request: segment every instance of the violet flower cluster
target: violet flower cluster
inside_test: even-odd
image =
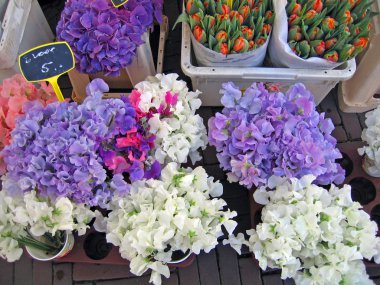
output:
[[[254,83],[244,93],[231,82],[223,84],[221,101],[224,106],[222,113],[218,113],[209,120],[209,138],[210,144],[215,146],[218,152],[217,157],[223,169],[229,171],[228,178],[230,182],[238,182],[248,188],[262,186],[266,184],[271,175],[300,178],[307,174],[311,174],[317,177],[315,184],[327,185],[333,182],[338,185],[343,182],[345,173],[341,166],[335,161],[343,156],[336,147],[336,139],[330,135],[335,127],[330,119],[326,119],[324,113],[320,114],[316,111],[316,106],[312,95],[301,83],[290,87],[286,94],[269,91],[263,83]]]
[[[40,103],[29,104],[26,109],[26,114],[18,120],[16,127],[12,132],[12,143],[3,150],[2,154],[7,165],[8,172],[3,182],[3,188],[12,194],[18,194],[36,189],[39,195],[49,197],[53,200],[59,197],[66,197],[77,203],[85,203],[92,206],[97,205],[105,207],[114,194],[123,195],[129,191],[129,178],[132,180],[143,172],[143,177],[156,178],[161,169],[152,169],[145,164],[138,163],[129,165],[121,171],[110,172],[110,166],[113,162],[105,152],[112,148],[115,138],[126,136],[136,142],[130,132],[142,128],[135,121],[136,112],[127,99],[116,99],[102,100],[103,92],[108,92],[108,86],[102,79],[95,79],[87,88],[88,96],[81,106],[74,103],[53,103],[44,108]],[[139,155],[147,151],[147,145],[155,138],[150,135],[144,142],[131,148],[125,147],[128,151],[128,159],[132,160],[137,158],[142,159]]]
[[[129,0],[126,5],[120,8],[115,8],[110,0],[68,0],[62,13],[61,18],[57,26],[57,36],[59,40],[67,41],[71,47],[75,56],[77,69],[81,72],[90,74],[101,72],[109,76],[118,76],[121,69],[131,64],[135,55],[137,47],[144,43],[141,37],[153,23],[154,18],[161,23],[162,17],[162,10],[163,0]]]

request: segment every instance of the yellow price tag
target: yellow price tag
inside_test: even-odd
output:
[[[114,7],[118,8],[119,7],[127,3],[129,1],[127,0],[111,0],[112,4],[113,2]]]
[[[22,74],[27,81],[31,82],[48,81],[52,86],[59,101],[64,101],[64,98],[58,84],[58,78],[75,67],[75,61],[73,52],[67,42],[57,42],[53,43],[45,44],[34,48],[24,53],[19,56],[19,66]]]

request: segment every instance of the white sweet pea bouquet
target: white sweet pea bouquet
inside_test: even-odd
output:
[[[28,192],[21,196],[12,197],[4,190],[0,192],[0,256],[10,262],[13,262],[19,259],[23,253],[22,246],[28,246],[47,251],[58,251],[60,247],[61,231],[78,231],[79,236],[85,234],[88,224],[96,214],[83,204],[74,204],[67,198],[59,198],[53,203],[48,199],[37,197],[35,191]]]
[[[368,143],[368,145],[358,149],[359,155],[366,155],[370,159],[372,163],[368,167],[368,171],[370,175],[375,174],[372,176],[380,177],[380,106],[374,110],[370,112],[366,113],[366,121],[365,121],[367,128],[363,130],[362,135],[362,140]]]
[[[225,200],[214,198],[221,195],[223,191],[222,185],[218,182],[214,182],[212,177],[208,177],[207,173],[202,167],[198,167],[193,170],[180,168],[177,163],[169,163],[162,171],[162,178],[158,180],[147,180],[137,181],[133,183],[129,194],[125,197],[115,197],[111,203],[111,211],[105,221],[108,242],[120,247],[120,252],[122,257],[130,260],[130,267],[133,274],[140,276],[149,269],[152,270],[150,282],[161,285],[161,275],[169,278],[170,272],[167,263],[171,262],[173,253],[185,253],[190,251],[195,254],[199,254],[201,250],[208,252],[218,244],[218,238],[223,235],[222,225],[231,235],[237,224],[233,219],[237,214],[228,210],[223,210],[226,205]]]
[[[207,144],[207,133],[201,117],[195,114],[196,110],[201,107],[201,101],[198,97],[200,93],[199,91],[193,92],[189,91],[185,82],[181,80],[177,80],[178,74],[158,74],[154,77],[151,77],[146,81],[137,84],[129,97],[131,103],[136,110],[141,122],[145,122],[149,125],[150,131],[156,136],[155,143],[155,157],[162,165],[170,162],[185,163],[189,155],[193,163],[201,159],[198,149],[205,149]]]
[[[278,268],[282,270],[281,278],[295,278],[296,284],[311,285],[374,284],[367,275],[362,259],[374,259],[376,263],[380,263],[380,238],[376,237],[378,228],[375,222],[370,221],[369,215],[362,210],[360,204],[351,200],[350,187],[346,185],[341,189],[332,185],[329,191],[311,183],[315,180],[314,176],[308,175],[299,180],[294,178],[289,181],[273,177],[269,181],[269,186],[275,187],[275,191],[267,191],[263,188],[256,191],[254,197],[256,201],[265,205],[262,211],[262,222],[253,230],[247,231],[250,240],[245,241],[243,235],[231,236],[229,241],[224,241],[239,250],[240,244],[246,244],[254,254],[262,269],[271,268]]]

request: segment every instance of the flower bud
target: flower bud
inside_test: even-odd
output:
[[[268,10],[265,14],[264,18],[267,20],[265,22],[271,25],[273,25],[275,16],[276,15],[272,12],[274,11]]]
[[[201,43],[203,44],[207,41],[207,37],[205,32],[201,27],[197,26],[193,28],[193,34],[196,40]]]
[[[329,50],[335,46],[338,41],[337,38],[332,38],[326,41],[325,42],[325,46],[326,50]]]
[[[318,18],[318,13],[314,10],[311,10],[307,11],[303,17],[304,23],[305,25],[309,25],[314,23]]]
[[[300,27],[296,25],[297,26],[293,26],[289,29],[288,36],[288,41],[293,41],[291,40],[297,41],[297,42],[302,40],[303,38],[303,36],[301,32],[301,28]]]
[[[235,41],[233,45],[233,51],[237,53],[243,53],[247,51],[249,47],[248,41],[244,38],[242,37],[238,37]]]
[[[241,24],[239,25],[242,25],[244,21],[244,19],[242,15],[241,15],[236,11],[231,11],[229,15],[230,15],[230,19],[233,20],[231,19],[236,18],[237,22]]]
[[[202,20],[200,13],[196,13],[192,15],[189,16],[194,20],[195,25],[199,26]]]
[[[288,20],[289,24],[289,26],[298,25],[300,23],[301,19],[298,15],[293,14],[293,15],[290,16]]]
[[[346,44],[339,53],[339,61],[343,62],[346,61],[352,57],[355,51],[355,47],[354,46],[350,44]]]
[[[250,10],[249,6],[243,5],[245,6],[241,6],[238,11],[240,15],[242,15],[243,18],[246,19],[248,18],[250,11]]]
[[[220,30],[216,35],[215,37],[218,42],[222,42],[224,43],[228,41],[228,35],[226,31],[222,30]]]
[[[255,0],[247,0],[247,3],[250,9],[252,10],[254,6],[255,2]]]
[[[322,40],[315,40],[310,42],[311,47],[313,48],[315,52],[318,56],[322,56],[324,53],[326,48],[325,47],[325,42]]]
[[[362,37],[357,39],[353,42],[353,46],[359,51],[356,53],[359,53],[365,49],[368,45],[369,41],[368,38],[367,38]]]
[[[293,8],[290,12],[290,14],[295,14],[299,16],[300,16],[302,10],[302,6],[300,4],[296,3],[295,4]]]
[[[332,32],[338,24],[338,22],[334,19],[330,17],[326,17],[322,22],[321,25],[322,29],[325,33]]]
[[[324,58],[328,60],[333,62],[337,62],[339,58],[339,56],[337,52],[338,51],[330,51],[326,53],[325,53],[323,57]]]
[[[217,8],[216,10],[218,14],[223,14],[221,15],[228,14],[229,14],[231,10],[229,6],[226,4],[220,4],[216,6],[218,7]],[[218,3],[220,3],[219,1]]]
[[[319,27],[315,27],[311,29],[308,32],[309,39],[312,41],[313,40],[319,40],[323,38],[324,37],[324,33],[323,32]]]
[[[255,44],[256,42],[257,47],[259,47],[263,45],[267,42],[267,38],[263,37],[259,37],[261,38],[256,39]]]
[[[254,33],[252,29],[246,26],[243,26],[241,30],[246,40],[251,41],[253,39]]]
[[[254,41],[252,40],[250,41],[249,42],[249,49],[250,51],[256,49],[256,45]]]
[[[205,22],[205,26],[207,29],[208,30],[212,29],[215,25],[215,19],[214,17],[210,15],[206,15],[204,19],[205,19],[204,24]]]
[[[229,53],[229,51],[227,43],[220,42],[214,47],[214,51],[218,52],[224,55],[230,54]]]
[[[322,0],[314,0],[313,2],[312,9],[319,13],[322,12],[323,8],[323,4]]]
[[[194,9],[195,5],[194,6],[194,1],[192,0],[188,0],[186,4],[186,10],[187,14],[191,15]]]
[[[267,34],[265,35],[269,35],[271,31],[271,25],[267,24],[264,24],[262,28],[261,32],[263,35]]]
[[[311,48],[309,44],[306,40],[300,41],[302,42],[297,43],[296,47],[297,55],[301,57],[302,58],[308,58],[310,54],[310,50]]]
[[[341,18],[337,19],[340,23],[350,25],[353,21],[353,19],[349,10],[346,10]]]

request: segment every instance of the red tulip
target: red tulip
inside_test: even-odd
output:
[[[199,13],[194,13],[196,14],[191,15],[191,17],[194,21],[197,26],[199,26],[201,21],[202,21],[202,19]]]
[[[323,10],[323,4],[322,0],[315,0],[313,4],[312,9],[319,13]]]
[[[226,31],[222,30],[220,31],[216,34],[215,38],[219,43],[220,41],[224,43],[225,41],[226,43],[228,39],[228,35]]]
[[[249,42],[249,50],[254,50],[256,47],[256,45],[254,41],[252,40],[250,41]]]
[[[271,25],[267,24],[264,24],[262,28],[261,34],[262,32],[263,36],[265,33],[265,31],[268,36],[271,31]]]
[[[337,52],[338,51],[332,51],[325,53],[324,58],[328,60],[333,62],[337,62],[339,58],[339,56]]]
[[[246,26],[242,27],[242,30],[241,30],[243,34],[248,41],[251,41],[253,39],[254,33],[252,29]]]
[[[235,17],[238,21],[240,24],[241,25],[243,24],[244,20],[243,16],[238,13],[240,12],[235,11],[231,11],[230,14],[230,18],[231,20]]]
[[[230,12],[230,7],[228,5],[224,4],[222,4],[222,8],[223,14],[229,14]]]
[[[360,37],[362,38],[359,38],[353,42],[354,47],[356,48],[360,48],[365,49],[368,45],[369,41],[368,38]]]
[[[206,42],[207,39],[205,31],[200,27],[199,26],[195,26],[193,30],[193,34],[195,38],[198,42],[202,43],[202,44]]]
[[[222,55],[227,55],[229,53],[228,46],[226,43],[222,43],[220,47],[220,53],[224,54]]]
[[[242,16],[245,19],[247,19],[248,15],[249,15],[250,9],[248,6],[242,6],[238,11]]]
[[[288,22],[289,20],[289,24],[290,26],[294,25],[297,25],[300,21],[300,17],[297,15],[294,14],[290,16]]]
[[[296,3],[291,11],[291,14],[295,14],[299,16],[300,15],[302,10],[302,6],[300,4]]]
[[[337,38],[332,38],[326,41],[325,42],[325,46],[326,50],[328,50],[334,46],[337,42],[338,41]]]
[[[235,41],[233,46],[233,50],[237,53],[239,53],[246,52],[248,49],[248,41],[242,37],[238,37]]]

